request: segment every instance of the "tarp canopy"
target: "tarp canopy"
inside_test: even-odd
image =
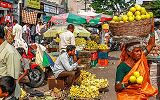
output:
[[[56,26],[51,27],[48,31],[47,31],[43,34],[45,38],[46,37],[55,37],[57,33],[58,34],[65,32],[67,29],[67,25],[58,25]],[[89,37],[91,33],[88,31],[83,27],[79,25],[74,25],[75,27],[74,31],[74,35],[77,36]]]
[[[67,14],[62,14],[54,16],[53,15],[50,21],[57,25],[61,25],[60,24],[62,25],[68,23],[79,24],[77,25],[82,24],[83,24],[87,23],[85,18],[82,17],[78,15],[70,13],[65,13]]]

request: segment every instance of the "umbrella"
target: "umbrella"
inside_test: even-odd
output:
[[[99,23],[100,22],[111,21],[112,19],[112,15],[107,15],[93,12],[81,12],[83,13],[79,13],[77,14],[85,18],[86,18],[88,24],[89,23],[91,25],[95,25]]]
[[[54,26],[48,30],[43,34],[45,38],[46,37],[55,37],[57,33],[58,34],[65,32],[67,29],[67,25],[62,25],[64,26],[56,25],[58,26]],[[78,36],[89,37],[91,33],[89,32],[83,27],[79,25],[75,25],[74,34],[76,36]]]
[[[67,20],[68,23],[80,24],[84,24],[87,23],[85,18],[82,17],[71,13],[69,13]]]
[[[67,19],[69,13],[64,13],[66,14],[55,15],[57,16],[52,16],[51,20],[50,21],[57,25],[60,24],[66,24],[67,22],[66,23]]]
[[[78,15],[85,16],[96,16],[100,15],[94,12],[88,11],[89,12],[84,12],[78,13]]]
[[[56,24],[57,25],[61,25],[59,24],[63,25],[67,23],[67,22],[70,23],[78,24],[82,24],[86,23],[86,19],[78,15],[70,13],[65,13],[67,14],[62,14],[54,16],[53,15],[50,21]]]

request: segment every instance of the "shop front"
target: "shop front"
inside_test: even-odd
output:
[[[22,21],[23,23],[36,24],[37,23],[37,19],[41,19],[43,12],[44,11],[40,8],[42,8],[41,5],[41,0],[25,0],[23,9],[22,10]]]
[[[4,22],[12,22],[13,18],[13,14],[12,16],[13,10],[13,5],[14,1],[12,0],[2,0],[4,1],[0,1],[0,24],[4,24]]]

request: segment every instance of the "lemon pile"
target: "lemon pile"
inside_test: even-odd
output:
[[[105,50],[109,49],[107,45],[105,44],[99,44],[98,47],[99,50]]]
[[[153,17],[153,13],[151,12],[147,12],[145,8],[140,6],[141,5],[135,4],[135,6],[130,8],[128,12],[124,15],[116,16],[114,16],[112,21],[110,21],[114,23],[121,22],[119,23],[130,22],[137,21],[147,19],[149,19]]]
[[[86,42],[86,44],[85,49],[92,50],[98,49],[98,44],[94,41],[89,40],[89,41]]]
[[[83,38],[76,38],[75,40],[76,46],[85,46],[86,44],[86,40]]]
[[[143,82],[143,75],[142,77],[138,71],[135,71],[131,77],[130,75],[129,81],[132,83],[142,84]]]
[[[101,88],[105,88],[109,86],[108,81],[107,79],[96,79],[96,75],[94,74],[90,74],[92,73],[82,70],[81,69],[81,73],[80,76],[79,81],[81,85],[80,86],[76,85],[77,86],[72,86],[70,90],[70,96],[82,98],[95,98],[99,96],[99,89]]]

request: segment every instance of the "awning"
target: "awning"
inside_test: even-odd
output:
[[[24,10],[22,10],[22,22],[32,24],[36,24],[37,18],[37,12],[31,12]]]

